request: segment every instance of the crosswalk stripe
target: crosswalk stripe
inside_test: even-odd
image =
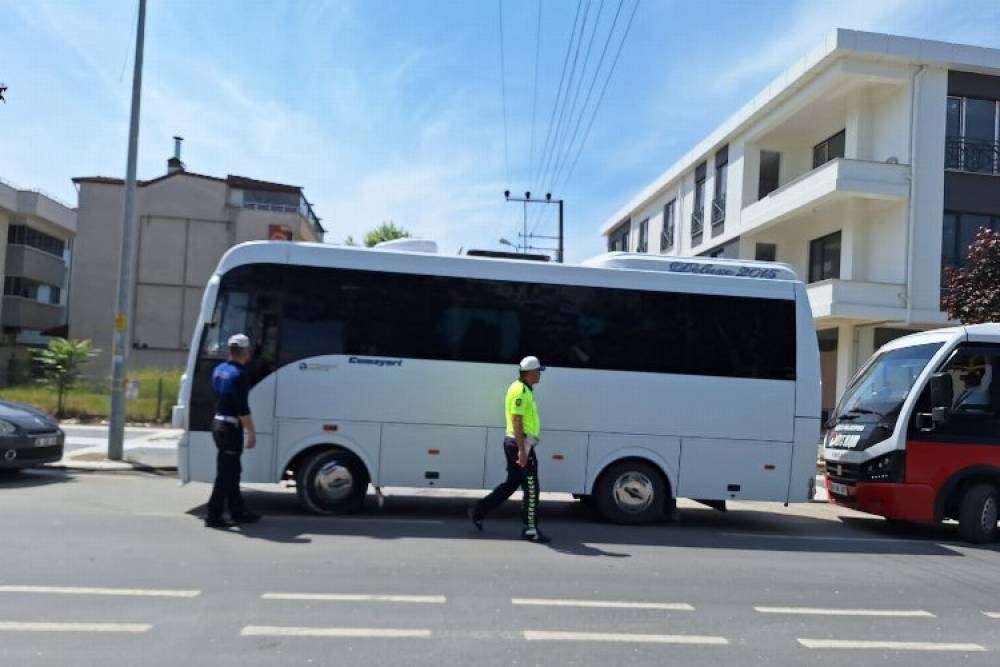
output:
[[[294,627],[272,626],[245,626],[241,632],[241,636],[301,637],[369,638],[428,638],[432,635],[429,629],[360,628],[348,627]]]
[[[263,593],[260,598],[270,600],[306,600],[351,602],[358,601],[366,601],[404,603],[446,604],[447,598],[442,595],[406,595],[384,594],[336,594],[314,593]]]
[[[81,623],[59,622],[28,622],[0,621],[0,631],[21,632],[71,632],[94,633],[145,633],[153,627],[149,624],[125,623]]]
[[[983,611],[982,613],[986,616],[993,619],[1000,619],[1000,612]]]
[[[201,590],[147,589],[76,587],[34,586],[12,585],[2,585],[0,589],[0,593],[29,593],[52,594],[91,595],[120,596],[168,597],[183,598],[192,598],[200,595]]]
[[[726,645],[730,642],[725,638],[718,636],[686,635],[631,634],[623,633],[574,632],[562,631],[535,631],[525,630],[522,635],[526,641],[572,641],[654,643],[675,644]]]
[[[773,607],[755,606],[754,608],[758,613],[780,614],[819,615],[842,616],[867,616],[890,617],[922,617],[935,618],[935,614],[922,610],[893,610],[859,609],[821,608],[797,607]]]
[[[512,605],[531,606],[550,606],[596,608],[622,608],[685,611],[693,611],[694,607],[686,603],[642,602],[612,601],[565,599],[531,598],[512,598]]]
[[[942,651],[965,652],[981,652],[986,650],[983,646],[973,643],[912,642],[894,641],[833,640],[829,639],[818,639],[798,638],[798,642],[807,648],[814,649],[864,649],[910,651]]]

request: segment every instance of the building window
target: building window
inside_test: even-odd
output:
[[[705,190],[707,163],[702,163],[695,169],[695,186],[694,199],[691,222],[691,230],[692,246],[696,246],[702,242],[704,217],[705,197]]]
[[[1000,173],[1000,129],[997,124],[1000,117],[1000,101],[952,96],[947,99],[946,142],[945,168],[975,173],[995,174]]]
[[[810,241],[809,266],[809,283],[830,279],[840,278],[841,248],[841,231]]]
[[[948,211],[944,213],[942,231],[942,285],[944,284],[946,269],[951,268],[956,269],[965,267],[968,257],[969,248],[981,228],[985,227],[995,232],[1000,231],[1000,216],[992,216]]]
[[[648,252],[648,227],[649,219],[647,218],[640,222],[638,231],[637,252],[644,253]]]
[[[726,212],[726,203],[728,160],[728,145],[715,154],[715,166],[714,195],[712,205],[712,237],[717,236],[723,232]]]
[[[769,151],[760,151],[760,158],[759,185],[758,194],[758,198],[762,199],[779,187],[780,157],[780,153]]]
[[[673,248],[675,235],[675,217],[676,199],[670,201],[664,206],[663,217],[663,225],[660,240],[660,253],[665,252]]]
[[[60,258],[64,258],[65,242],[26,225],[22,224],[11,224],[8,229],[8,243],[28,246]]]
[[[631,223],[631,219],[627,219],[609,234],[608,249],[609,252],[628,252],[629,248]]]
[[[755,260],[760,261],[767,261],[772,262],[776,261],[776,251],[777,247],[776,244],[770,243],[756,243],[755,248]]]
[[[836,158],[843,158],[845,154],[845,142],[846,134],[845,130],[842,130],[813,147],[813,167],[814,169]]]
[[[7,276],[4,280],[3,294],[7,296],[14,296],[37,301],[44,303],[56,305],[60,304],[61,291],[59,287],[49,285],[30,279],[18,276]]]
[[[261,190],[243,190],[243,208],[276,212],[295,213],[300,211],[300,193]]]

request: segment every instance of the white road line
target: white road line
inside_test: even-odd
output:
[[[23,586],[15,585],[1,585],[0,593],[31,593],[54,594],[89,595],[120,596],[156,597],[190,598],[197,597],[202,592],[198,590],[174,590],[152,589],[106,588],[78,587]]]
[[[1000,612],[983,611],[982,613],[986,616],[993,619],[1000,619]]]
[[[383,602],[406,603],[444,604],[448,601],[444,595],[405,595],[383,594],[334,594],[312,593],[263,593],[260,598],[268,600],[308,600],[354,602]]]
[[[940,651],[963,652],[982,652],[987,650],[979,644],[969,643],[910,642],[892,641],[870,641],[817,639],[799,638],[797,641],[806,648],[815,649],[865,649],[907,651]]]
[[[725,638],[718,636],[684,635],[629,634],[621,633],[572,632],[560,631],[533,631],[525,630],[522,635],[526,641],[573,641],[643,643],[685,644],[712,645],[726,645],[730,642]]]
[[[531,598],[511,598],[512,605],[536,606],[582,607],[587,608],[622,608],[682,611],[693,611],[694,607],[686,603],[638,602],[587,600]]]
[[[428,638],[432,635],[429,629],[358,628],[342,627],[291,627],[269,626],[245,626],[241,632],[241,636],[298,637],[328,637],[351,638]]]
[[[780,614],[818,615],[841,616],[867,616],[890,617],[919,617],[936,618],[935,614],[922,610],[891,610],[857,609],[818,608],[796,607],[776,607],[755,606],[754,610],[761,613]]]
[[[0,631],[21,632],[69,632],[92,633],[145,633],[153,627],[149,624],[123,623],[74,623],[52,622],[22,622],[0,621]]]

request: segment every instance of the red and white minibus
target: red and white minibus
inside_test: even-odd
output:
[[[884,346],[861,368],[845,392],[831,420],[823,449],[826,471],[826,487],[832,502],[894,520],[924,522],[958,519],[962,538],[978,544],[996,540],[1000,489],[1000,324],[992,323],[934,330],[906,336]]]

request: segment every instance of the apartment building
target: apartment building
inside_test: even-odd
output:
[[[324,229],[300,187],[237,176],[216,177],[187,171],[180,157],[180,139],[175,137],[175,153],[167,162],[167,172],[158,178],[138,183],[136,201],[138,216],[137,265],[133,273],[133,301],[129,335],[131,367],[180,368],[184,363],[206,283],[225,250],[239,243],[257,240],[322,241]],[[91,338],[102,353],[90,366],[90,374],[99,377],[109,374],[121,237],[123,186],[121,179],[102,177],[74,177],[78,190],[79,229],[75,249],[69,331],[74,338]]]
[[[888,35],[837,29],[628,203],[600,228],[609,250],[754,259],[789,263],[805,281],[819,336],[824,380],[823,407],[831,410],[855,370],[881,345],[908,332],[947,324],[940,307],[943,267],[962,265],[978,227],[1000,228],[1000,50]]]
[[[48,335],[65,335],[69,271],[73,240],[77,226],[77,212],[72,207],[41,191],[21,188],[0,179],[0,280],[3,286],[3,295],[0,307],[0,385],[26,377],[30,358],[30,347],[44,344]]]

